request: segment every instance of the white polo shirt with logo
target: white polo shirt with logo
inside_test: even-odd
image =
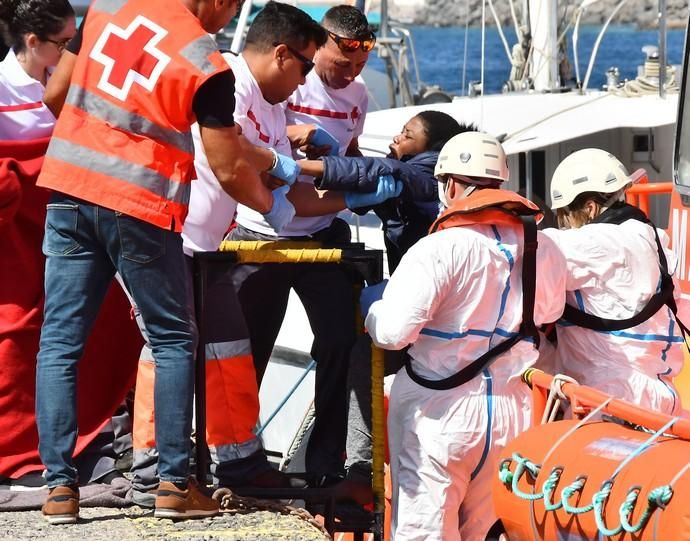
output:
[[[42,83],[29,75],[22,67],[16,57],[15,53],[10,49],[5,58],[0,64],[0,140],[29,140],[51,136],[56,119],[43,102],[45,88]]]
[[[362,133],[368,102],[367,88],[360,75],[349,85],[342,89],[334,89],[327,86],[313,69],[306,78],[305,84],[298,87],[284,105],[287,124],[316,124],[331,133],[340,143],[340,156],[344,155],[351,142]],[[329,226],[336,215],[336,213],[313,217],[305,217],[297,216],[279,232],[275,232],[260,214],[240,204],[238,210],[237,222],[247,228],[264,234],[286,236],[303,236],[310,235]],[[298,181],[313,184],[313,177],[301,176]],[[296,152],[294,158],[304,158]]]
[[[211,171],[201,143],[198,125],[194,125],[193,130],[195,149],[195,167],[198,178],[192,182],[189,208],[189,212],[182,231],[185,252],[216,250],[224,237],[237,210],[238,215],[237,219],[240,223],[240,212],[256,214],[265,223],[261,214],[237,203],[224,191]],[[291,149],[286,130],[285,114],[281,104],[272,105],[265,100],[256,81],[243,57],[224,52],[223,56],[231,67],[235,77],[235,103],[234,117],[235,123],[241,127],[243,136],[256,146],[276,149],[278,153],[290,155]],[[274,231],[266,224],[269,234]],[[256,227],[246,225],[251,229],[259,231]]]

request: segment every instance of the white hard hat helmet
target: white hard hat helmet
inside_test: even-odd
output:
[[[440,151],[434,173],[437,178],[441,178],[447,175],[457,175],[479,180],[484,179],[491,179],[503,182],[507,181],[509,177],[506,154],[498,140],[492,136],[481,132],[464,132],[449,139]]]
[[[614,156],[608,152],[600,149],[590,148],[577,151],[565,158],[558,166],[553,175],[550,188],[552,206],[553,210],[566,207],[572,203],[580,194],[590,192],[612,194],[639,180],[646,173],[642,169],[635,171],[634,175],[629,175],[624,165]]]

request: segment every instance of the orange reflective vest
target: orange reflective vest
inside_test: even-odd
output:
[[[504,190],[487,188],[474,191],[470,196],[452,202],[450,207],[443,211],[429,229],[431,233],[448,228],[475,224],[514,225],[522,227],[522,222],[518,216],[535,216],[537,222],[541,220],[542,214],[538,206],[532,202],[514,192]]]
[[[165,229],[180,231],[186,216],[193,170],[193,149],[191,126],[195,121],[192,105],[195,92],[210,76],[229,69],[212,38],[204,31],[196,17],[178,0],[95,0],[91,5],[83,29],[81,50],[77,59],[65,105],[57,122],[38,184],[140,219]]]

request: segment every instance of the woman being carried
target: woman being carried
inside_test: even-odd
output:
[[[386,158],[325,156],[317,160],[299,160],[302,173],[316,177],[315,186],[321,190],[372,192],[376,189],[379,176],[391,175],[403,183],[402,194],[373,207],[374,211],[383,223],[384,235],[390,274],[396,268],[403,254],[421,238],[425,236],[439,212],[439,204],[437,182],[433,174],[439,151],[448,140],[455,135],[469,131],[477,131],[476,127],[459,123],[449,115],[436,111],[423,111],[411,118],[390,145],[390,153]],[[369,208],[360,210],[366,212]]]

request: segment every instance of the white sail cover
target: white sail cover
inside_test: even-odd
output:
[[[581,95],[575,92],[549,94],[539,93],[517,94],[502,94],[471,98],[459,98],[448,104],[437,104],[376,111],[367,115],[363,136],[359,137],[360,147],[365,154],[380,155],[387,153],[389,144],[405,123],[419,111],[431,109],[445,112],[461,122],[474,123],[482,130],[502,139],[506,154],[515,154],[545,147],[553,144],[598,132],[618,128],[651,128],[675,123],[678,103],[678,94],[670,94],[663,100],[657,95],[646,95],[638,97],[622,97],[606,92],[598,92]]]

